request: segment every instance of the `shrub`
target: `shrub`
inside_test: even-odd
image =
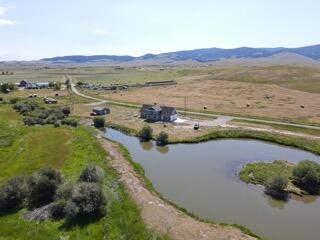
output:
[[[98,183],[87,183],[83,182],[77,184],[74,188],[72,193],[71,202],[73,203],[69,203],[67,213],[69,219],[75,217],[76,215],[81,216],[93,216],[103,214],[105,210],[106,201],[101,187]]]
[[[0,85],[0,91],[4,93],[8,93],[8,91],[6,90],[11,90],[9,91],[15,90],[16,87],[15,86],[13,83],[4,83]]]
[[[60,122],[58,121],[57,120],[54,124],[55,129],[56,128],[60,127]]]
[[[168,144],[168,139],[169,137],[167,133],[165,132],[160,132],[160,133],[157,138],[156,141],[158,145],[163,145],[161,146]]]
[[[76,119],[70,118],[66,118],[64,119],[60,122],[64,125],[68,125],[73,127],[77,127],[78,123]]]
[[[68,202],[67,203],[65,209],[65,213],[67,220],[71,221],[72,220],[79,214],[79,209],[76,204],[77,203],[75,203],[71,201],[70,201]]]
[[[54,89],[55,91],[59,91],[61,88],[61,83],[60,82],[56,82],[55,84],[54,82]]]
[[[94,127],[99,128],[104,128],[105,126],[105,118],[103,117],[96,117],[93,119]]]
[[[148,141],[152,139],[152,137],[153,129],[148,125],[146,125],[140,130],[138,135],[139,135],[140,140],[144,141]]]
[[[29,179],[28,183],[29,193],[27,199],[28,203],[30,207],[36,207],[49,203],[53,201],[57,190],[59,186],[62,182],[62,177],[60,173],[60,172],[51,168],[45,168],[33,174]]]
[[[69,183],[64,183],[66,184],[63,184],[57,189],[55,199],[60,200],[69,200],[71,198],[73,189],[73,184]]]
[[[102,169],[98,166],[88,166],[84,169],[83,169],[80,175],[79,181],[86,182],[101,182],[104,175],[104,170]]]
[[[2,102],[3,101],[3,97],[0,97],[0,101]]]
[[[61,110],[61,111],[65,116],[69,116],[71,112],[70,107],[63,107]]]
[[[14,209],[20,207],[24,200],[26,196],[27,192],[27,188],[25,180],[25,178],[21,177],[16,177],[7,181],[0,189],[0,212]]]
[[[11,99],[10,100],[11,105],[12,104],[16,104],[19,100],[19,98],[13,98]]]
[[[272,191],[276,192],[281,193],[284,191],[287,186],[288,182],[288,178],[284,176],[280,175],[271,179],[267,185],[267,188]]]
[[[299,163],[293,170],[293,176],[294,182],[305,190],[312,194],[315,194],[319,192],[320,188],[320,165],[317,163],[309,160],[305,160],[300,162]]]
[[[51,218],[56,219],[61,219],[65,217],[66,215],[66,209],[67,201],[63,200],[58,200],[50,205],[49,212]]]

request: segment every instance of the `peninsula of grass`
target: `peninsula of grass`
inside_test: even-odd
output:
[[[13,110],[11,105],[1,105],[0,108],[0,185],[4,184],[8,179],[18,176],[26,176],[45,167],[52,167],[60,170],[65,177],[65,181],[75,181],[79,178],[79,174],[84,167],[91,164],[99,166],[106,172],[103,182],[103,191],[108,197],[107,214],[98,219],[85,221],[70,226],[65,224],[65,220],[50,220],[42,222],[26,221],[23,217],[27,210],[24,208],[4,214],[0,215],[0,239],[10,239],[21,240],[32,239],[36,240],[45,239],[53,240],[58,239],[133,239],[169,239],[165,236],[159,236],[151,232],[146,227],[140,215],[140,211],[128,195],[113,169],[109,168],[107,164],[108,156],[104,150],[97,142],[91,131],[84,127],[79,127],[75,128],[65,127],[55,128],[49,125],[28,127],[23,124],[20,115]]]
[[[239,173],[239,175],[240,179],[246,183],[252,183],[250,184],[261,185],[265,186],[268,184],[269,180],[276,177],[277,176],[282,175],[287,178],[291,176],[293,168],[293,165],[283,160],[276,160],[271,163],[259,162],[250,163],[245,166]]]

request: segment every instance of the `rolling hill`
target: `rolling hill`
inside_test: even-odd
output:
[[[266,58],[281,54],[289,54],[318,61],[320,60],[320,45],[311,46],[296,48],[255,48],[245,47],[230,49],[214,48],[210,48],[191,50],[173,52],[158,54],[148,54],[138,57],[126,56],[104,55],[82,56],[81,55],[65,56],[41,59],[43,62],[55,64],[62,64],[67,63],[72,64],[95,63],[102,62],[111,63],[115,63],[142,62],[168,62],[166,63],[175,62],[187,61],[206,62],[210,62],[229,59],[253,59]]]

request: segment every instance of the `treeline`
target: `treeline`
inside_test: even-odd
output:
[[[41,106],[40,107],[38,103],[31,101],[19,102],[19,101],[14,104],[13,108],[23,116],[23,121],[26,125],[30,126],[39,125],[52,124],[56,127],[58,127],[62,124],[63,125],[68,125],[74,127],[76,127],[78,124],[77,120],[69,117],[70,113],[70,107],[53,108],[49,108]]]
[[[71,221],[91,217],[104,215],[106,211],[107,198],[103,192],[102,187],[103,178],[105,173],[104,170],[97,166],[87,166],[81,173],[76,182],[66,182],[60,171],[50,168],[46,168],[39,171],[35,172],[30,176],[24,177],[19,176],[8,180],[0,189],[0,213],[7,214],[21,209],[25,207],[31,211],[47,205],[45,217],[53,219],[64,219]]]
[[[15,90],[16,88],[16,86],[12,83],[2,83],[0,86],[0,92],[4,93],[8,93]]]
[[[153,139],[153,129],[148,125],[146,125],[139,131],[138,136],[139,137],[141,141],[149,141]],[[155,138],[157,144],[161,146],[167,145],[169,141],[169,135],[165,132],[161,131]]]

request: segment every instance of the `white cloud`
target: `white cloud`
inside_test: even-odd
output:
[[[5,19],[0,19],[0,26],[12,25],[22,23],[20,21],[16,21]]]
[[[1,6],[0,7],[0,16],[4,15],[5,11],[6,13],[6,8],[5,8]]]
[[[105,35],[107,33],[106,30],[102,29],[94,29],[90,31],[91,33],[99,35]]]
[[[12,25],[22,23],[19,21],[11,20],[4,18],[4,16],[7,11],[7,9],[14,9],[15,7],[11,5],[7,7],[0,6],[0,26]]]

